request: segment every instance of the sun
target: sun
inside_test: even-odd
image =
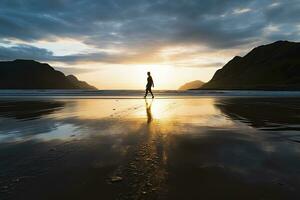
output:
[[[147,72],[151,72],[151,75],[154,81],[154,85],[155,85],[154,89],[163,89],[172,88],[173,86],[172,81],[173,83],[172,79],[174,71],[173,71],[171,66],[159,65],[154,65],[149,64],[141,66],[137,72],[137,77],[140,77],[139,80],[140,78],[139,82],[145,82],[146,85],[146,76]]]

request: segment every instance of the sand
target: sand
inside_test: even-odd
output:
[[[172,99],[75,99],[11,100],[0,100],[0,199],[127,199],[276,199],[300,199],[300,98],[258,98],[198,97],[200,98]]]

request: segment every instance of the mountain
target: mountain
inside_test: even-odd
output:
[[[77,87],[81,89],[97,89],[97,88],[88,84],[87,82],[78,80],[76,76],[72,75],[70,75],[66,76],[67,79]]]
[[[211,80],[198,89],[229,89],[274,90],[300,90],[300,43],[296,42],[282,41],[278,41],[267,45],[260,46],[255,48],[243,57],[236,56],[224,66],[216,72]]]
[[[196,81],[193,81],[186,83],[179,88],[178,90],[185,90],[196,89],[200,87],[205,83],[199,80],[194,80]]]
[[[32,60],[18,60],[11,61],[0,61],[0,89],[97,89],[83,81],[79,81],[76,77],[72,75],[66,76],[61,72],[56,70],[48,64],[44,63],[40,63],[36,61]]]

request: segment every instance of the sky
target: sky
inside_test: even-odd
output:
[[[176,89],[186,82],[196,80],[209,81],[216,70],[220,68],[236,55],[242,56],[255,47],[280,40],[299,41],[300,37],[300,0],[147,0],[12,0],[0,0],[0,60],[31,59],[47,63],[66,74],[73,74],[100,89],[144,89],[146,82],[146,72],[151,71],[155,84],[155,89]]]

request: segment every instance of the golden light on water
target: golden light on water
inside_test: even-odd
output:
[[[151,116],[151,121],[155,123],[160,123],[161,126],[174,124],[183,122],[187,123],[191,123],[195,125],[202,126],[210,126],[214,127],[219,126],[227,127],[233,125],[232,121],[227,119],[215,105],[215,100],[212,98],[202,98],[198,99],[145,99],[145,105],[142,110],[137,110],[134,114],[133,112],[131,116],[143,119],[146,121],[150,121],[149,119]]]
[[[59,112],[50,117],[54,117],[62,119],[66,116],[75,116],[79,120],[92,120],[96,122],[98,120],[121,120],[130,121],[133,128],[132,123],[136,123],[137,126],[146,123],[150,124],[152,123],[159,124],[160,132],[164,132],[163,130],[170,131],[183,122],[186,124],[193,124],[194,126],[213,127],[228,127],[233,126],[232,120],[228,120],[215,105],[216,101],[212,98],[199,98],[197,99],[84,99],[71,101],[65,106],[63,115],[59,113]]]

